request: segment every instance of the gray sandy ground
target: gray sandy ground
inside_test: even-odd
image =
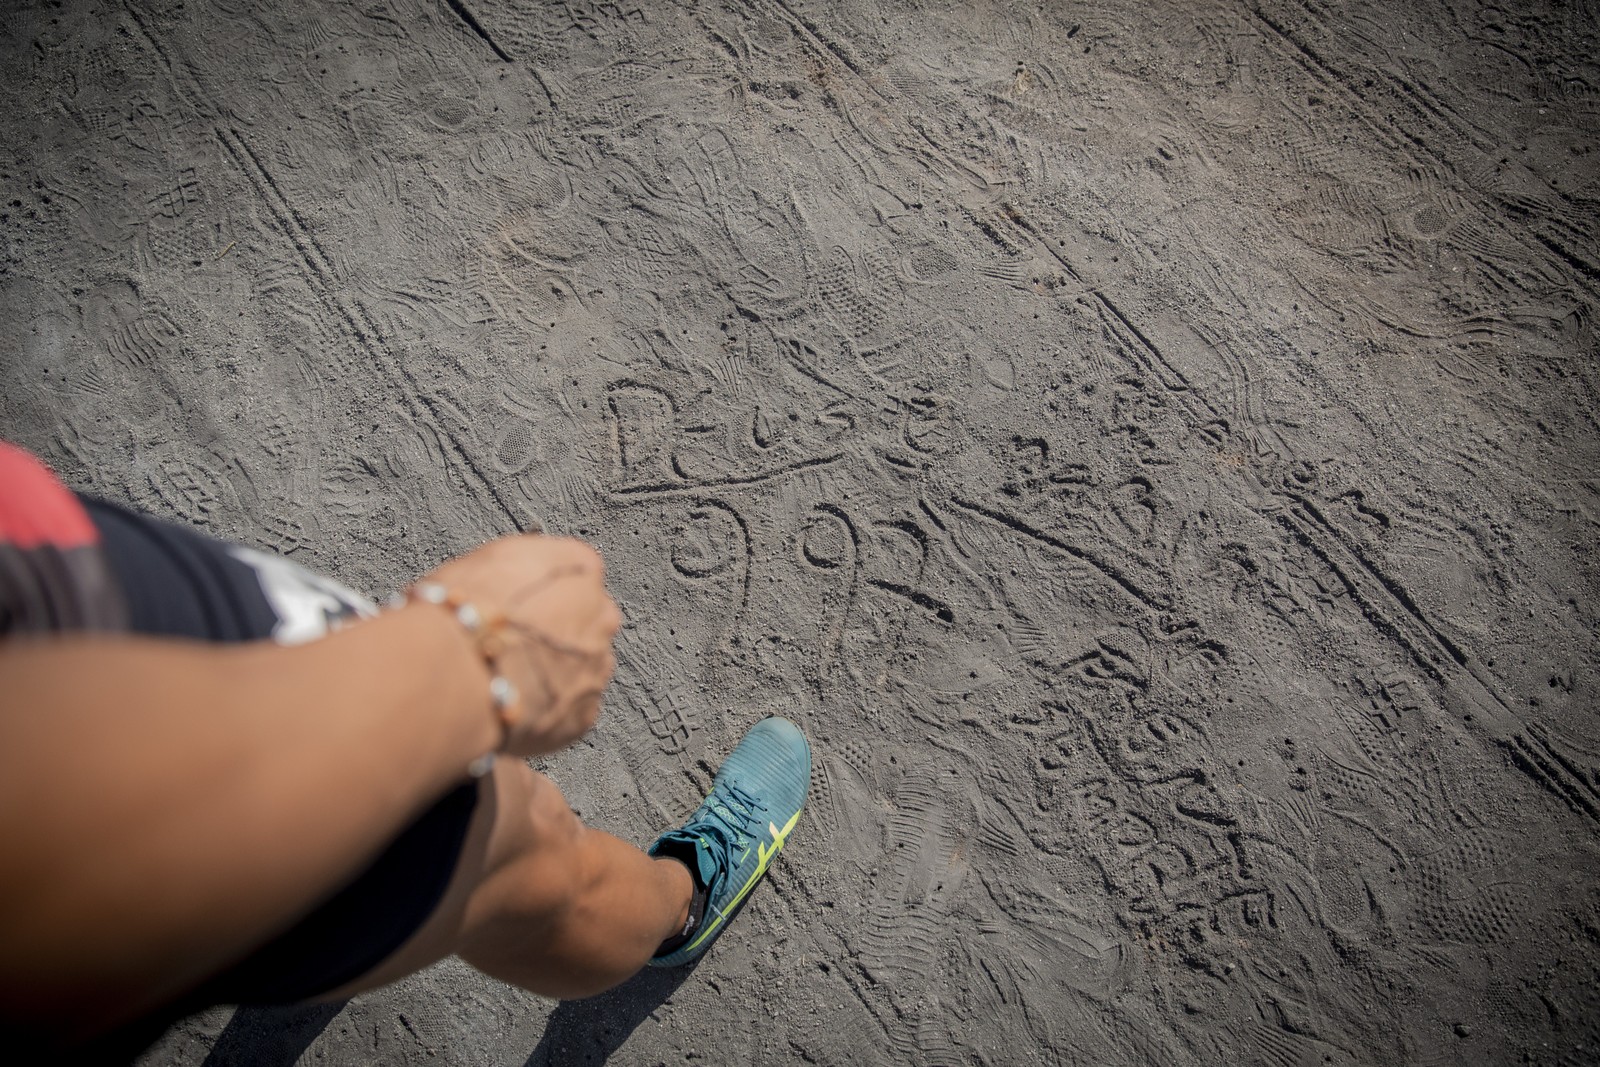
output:
[[[380,595],[488,537],[537,525],[596,541],[628,618],[606,716],[590,740],[547,764],[586,819],[640,843],[683,815],[749,721],[776,710],[805,724],[818,757],[809,814],[737,927],[696,970],[561,1007],[448,963],[341,1007],[287,1013],[213,1011],[178,1026],[143,1062],[481,1063],[1392,1064],[1600,1062],[1600,723],[1596,717],[1596,305],[1600,295],[1600,14],[1593,3],[1346,5],[1280,0],[925,5],[904,0],[661,2],[129,0],[123,3],[9,6],[0,20],[0,316],[4,435],[42,453],[73,485],[275,551]]]

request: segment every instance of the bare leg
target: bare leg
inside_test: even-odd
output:
[[[554,784],[519,761],[503,759],[483,785],[479,807],[452,881],[435,913],[395,954],[368,974],[329,995],[332,1000],[382,986],[454,953],[493,976],[546,996],[571,998],[592,995],[618,984],[640,969],[663,940],[682,930],[693,890],[688,870],[677,861],[652,859],[636,847],[580,823]]]
[[[550,780],[529,771],[532,816],[516,856],[487,879],[472,896],[457,953],[469,963],[491,975],[538,993],[563,998],[589,996],[614,986],[638,971],[663,940],[683,929],[693,888],[687,867],[674,860],[654,859],[609,834],[583,826]]]

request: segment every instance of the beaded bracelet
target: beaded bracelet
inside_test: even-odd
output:
[[[491,772],[496,756],[521,718],[517,713],[518,690],[499,670],[498,658],[503,648],[501,633],[503,622],[498,619],[487,620],[474,604],[458,599],[443,585],[433,582],[419,582],[409,590],[403,602],[421,601],[445,608],[467,632],[492,676],[488,688],[492,707],[502,728],[502,745],[473,760],[467,770],[473,778],[480,778]]]

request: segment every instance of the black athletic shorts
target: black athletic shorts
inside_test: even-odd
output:
[[[100,501],[84,500],[111,567],[123,591],[132,632],[214,641],[240,641],[270,638],[289,644],[317,638],[342,620],[374,611],[370,602],[342,586],[278,557],[231,545]],[[393,953],[434,912],[453,873],[478,799],[478,781],[467,781],[453,789],[399,835],[361,875],[284,933],[202,987],[209,1003],[288,1003],[318,996],[361,976]]]
[[[467,781],[454,788],[395,838],[365,871],[276,938],[258,948],[163,1011],[96,1044],[97,1058],[131,1058],[180,1017],[217,1003],[282,1004],[318,997],[368,972],[402,945],[436,909],[455,869],[479,796],[479,782]],[[373,613],[372,604],[346,588],[275,556],[233,545],[104,502],[79,497],[99,537],[99,548],[123,600],[118,628],[140,634],[225,642],[271,639],[288,644],[317,638],[349,617]]]

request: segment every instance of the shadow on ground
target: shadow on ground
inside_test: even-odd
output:
[[[345,1000],[332,1003],[278,1007],[239,1007],[217,1039],[201,1067],[288,1067],[296,1062],[344,1007]]]
[[[604,1063],[625,1044],[636,1028],[672,995],[694,971],[694,965],[665,970],[647,969],[613,990],[587,999],[561,1002],[550,1016],[541,1040],[526,1062],[525,1067],[548,1067],[552,1065]]]

